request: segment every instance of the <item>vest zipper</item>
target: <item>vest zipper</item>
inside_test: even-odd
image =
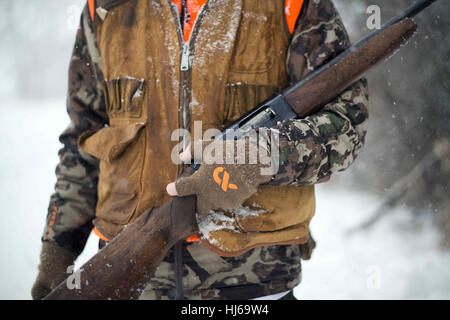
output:
[[[182,125],[185,130],[187,127],[187,118],[188,106],[190,102],[189,93],[191,89],[190,86],[190,79],[191,63],[193,56],[195,40],[198,30],[198,26],[204,15],[209,4],[212,0],[207,1],[201,8],[194,23],[189,39],[187,43],[184,42],[184,36],[182,23],[184,22],[185,16],[187,11],[187,7],[185,1],[182,2],[182,13],[178,13],[178,8],[169,0],[173,9],[173,12],[177,22],[178,37],[182,51],[180,67],[181,74],[180,87],[182,114]],[[188,139],[184,139],[185,143],[189,142]],[[187,147],[185,144],[183,147]]]
[[[189,58],[190,60],[190,53],[189,44],[184,43],[186,44],[183,45],[183,51],[181,61],[181,71],[188,71],[190,67],[190,63]]]
[[[198,22],[202,19],[204,10],[207,6],[208,2],[204,5],[202,7],[199,12],[191,32],[189,39],[187,43],[184,42],[184,35],[182,23],[184,22],[184,16],[180,17],[177,7],[173,4],[172,0],[168,0],[171,5],[172,11],[174,13],[177,23],[178,37],[182,51],[180,67],[180,103],[182,100],[182,115],[183,129],[187,129],[187,109],[190,102],[189,93],[191,89],[190,86],[191,50],[193,53],[193,45],[195,40]],[[175,283],[176,291],[176,300],[184,300],[182,281],[183,263],[182,259],[183,243],[180,242],[175,245],[174,252]],[[183,14],[187,9],[185,0],[182,3],[182,8]],[[186,148],[189,140],[184,137],[184,143],[183,148]],[[183,165],[179,165],[179,174],[183,173]]]

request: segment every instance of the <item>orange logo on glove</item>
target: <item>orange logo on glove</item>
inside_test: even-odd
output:
[[[230,179],[228,172],[224,171],[224,168],[222,167],[217,167],[214,171],[213,176],[214,180],[217,184],[221,185],[222,190],[225,192],[227,192],[228,188],[235,190],[238,190],[238,187],[234,184],[229,183],[229,177]],[[224,172],[223,175],[223,179],[220,178],[218,174],[222,172]]]

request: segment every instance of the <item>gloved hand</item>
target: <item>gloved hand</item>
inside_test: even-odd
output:
[[[311,234],[310,233],[310,237],[307,243],[300,245],[300,251],[301,259],[304,260],[310,260],[312,253],[316,246],[316,243]]]
[[[33,299],[38,300],[43,298],[55,288],[58,284],[69,276],[67,273],[67,267],[73,264],[76,258],[76,255],[68,250],[61,247],[55,243],[46,241],[42,243],[42,248],[40,258],[40,264],[38,268],[39,271],[35,282],[32,288],[31,293]]]
[[[225,210],[234,209],[238,207],[248,198],[256,193],[259,185],[269,181],[273,176],[269,174],[262,174],[261,170],[268,165],[262,164],[262,154],[265,160],[270,159],[268,150],[262,146],[258,146],[255,140],[246,138],[241,140],[202,142],[203,157],[202,162],[199,170],[190,176],[186,177],[182,177],[167,186],[167,192],[173,196],[178,196],[197,195],[197,211],[199,214],[206,215],[213,209],[220,209]],[[192,156],[190,149],[179,157],[184,161],[189,163]],[[256,161],[248,161],[252,159]]]

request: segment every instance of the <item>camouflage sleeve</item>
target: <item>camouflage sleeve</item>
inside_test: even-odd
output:
[[[102,75],[98,50],[96,46],[91,21],[86,7],[82,13],[80,26],[78,30],[69,68],[69,78],[67,100],[67,110],[71,121],[69,127],[60,135],[60,141],[64,146],[59,152],[60,161],[56,169],[57,181],[55,187],[55,192],[51,197],[42,241],[54,241],[61,246],[77,254],[81,254],[92,228],[92,219],[94,218],[97,199],[98,161],[79,150],[77,140],[81,133],[88,130],[97,130],[106,124],[107,120],[102,92],[100,86]]]
[[[366,79],[362,79],[351,86],[334,100],[326,105],[320,112],[302,119],[285,121],[273,129],[280,131],[280,157],[279,170],[270,183],[272,185],[308,185],[327,181],[333,173],[344,170],[354,161],[363,145],[368,123],[368,96]],[[338,13],[330,0],[310,0],[305,12],[301,16],[291,41],[287,63],[290,80],[296,82],[337,55],[351,45],[344,26]]]

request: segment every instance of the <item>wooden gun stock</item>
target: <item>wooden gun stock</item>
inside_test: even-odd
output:
[[[164,257],[169,249],[176,243],[189,237],[198,231],[195,215],[195,196],[187,197],[174,197],[161,207],[154,208],[141,215],[138,219],[129,225],[114,239],[81,267],[81,289],[69,289],[65,280],[60,284],[43,300],[66,299],[81,300],[90,299],[94,300],[107,299],[137,299]]]

